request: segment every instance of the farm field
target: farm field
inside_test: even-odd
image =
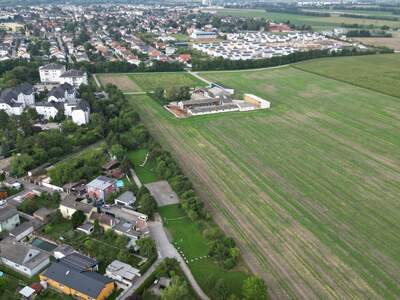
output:
[[[118,87],[121,91],[125,93],[134,92],[140,92],[143,90],[131,80],[127,74],[120,74],[108,73],[106,74],[96,74],[97,77],[101,84],[101,85],[105,86],[108,84],[112,84]]]
[[[172,236],[175,247],[181,250],[189,261],[189,266],[197,281],[207,294],[214,299],[219,298],[214,292],[215,283],[220,279],[224,280],[228,287],[230,292],[236,294],[239,298],[241,295],[241,288],[248,275],[242,271],[227,271],[220,267],[209,258],[204,258],[208,253],[209,247],[206,240],[202,235],[202,230],[198,225],[190,220],[179,206],[175,204],[158,208],[159,212],[162,217],[164,224]]]
[[[357,24],[368,25],[372,24],[376,26],[381,26],[385,25],[396,28],[400,27],[400,21],[392,21],[380,20],[357,18],[339,17],[341,16],[336,15],[329,17],[321,17],[301,15],[291,14],[286,13],[268,12],[258,9],[221,9],[217,11],[219,15],[226,15],[248,17],[263,17],[272,20],[276,22],[285,22],[289,20],[291,24],[300,25],[304,25],[302,24],[310,25],[316,30],[327,30],[340,25],[343,23],[348,24]]]
[[[246,113],[231,113],[178,120],[169,115],[160,105],[146,96],[130,96],[130,100],[154,135],[172,152],[194,184],[197,191],[211,210],[215,219],[227,233],[235,237],[241,248],[245,260],[252,270],[266,279],[272,299],[298,298],[311,299],[386,298],[400,298],[400,226],[397,221],[400,217],[398,197],[400,190],[400,100],[396,98],[291,67],[277,69],[245,72],[201,73],[205,78],[236,88],[239,94],[250,91],[273,102],[271,110]],[[369,71],[380,77],[379,67]],[[339,64],[341,60],[332,60],[333,65]],[[389,82],[387,88],[394,84]]]
[[[369,45],[381,47],[387,47],[393,49],[397,51],[400,51],[400,34],[398,33],[392,33],[394,37],[388,38],[377,38],[379,37],[371,38],[355,38],[355,40],[359,41],[367,45]]]
[[[301,62],[294,65],[297,68],[310,72],[325,76],[377,91],[390,95],[400,97],[400,90],[399,86],[400,80],[400,74],[398,67],[400,64],[400,54],[388,54],[386,55],[360,56],[354,57],[330,58],[307,61],[308,62]]]
[[[105,85],[109,83],[116,85],[119,89],[125,93],[138,92],[145,92],[152,91],[157,88],[165,88],[174,85],[195,87],[200,86],[204,86],[204,82],[203,82],[196,78],[185,72],[165,72],[163,73],[157,73],[157,76],[151,73],[140,73],[108,74],[98,74],[97,76],[102,85]]]

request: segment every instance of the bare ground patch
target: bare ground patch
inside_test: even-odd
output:
[[[97,76],[103,86],[107,85],[108,84],[112,84],[116,86],[123,92],[139,92],[143,90],[133,81],[127,76],[129,75],[113,74],[101,74]]]

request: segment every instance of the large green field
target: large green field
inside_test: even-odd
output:
[[[399,69],[400,63],[400,54],[388,54],[386,55],[360,56],[353,57],[331,58],[321,59],[303,62],[294,65],[295,67],[303,70],[332,78],[377,91],[390,95],[400,97],[400,73]]]
[[[356,24],[381,26],[385,25],[396,28],[400,28],[400,21],[391,21],[370,19],[358,18],[341,17],[338,15],[333,15],[330,17],[323,17],[300,15],[284,13],[271,12],[267,12],[263,10],[257,9],[220,9],[217,14],[226,16],[231,15],[231,16],[252,17],[261,17],[265,18],[270,19],[276,22],[285,22],[289,20],[291,24],[300,25],[310,25],[316,30],[325,30],[340,26],[342,23],[347,24]],[[352,13],[350,10],[348,13]]]
[[[199,87],[206,85],[202,81],[185,72],[165,72],[156,74],[148,73],[121,73],[97,74],[97,77],[102,85],[110,84],[114,84],[124,92],[126,93],[145,92],[153,91],[157,88],[166,88],[174,85],[181,86]]]
[[[158,104],[146,96],[130,96],[130,102],[137,108],[148,127],[164,146],[170,149],[195,185],[196,189],[224,230],[235,237],[241,247],[244,258],[251,269],[266,279],[272,299],[298,298],[307,299],[346,299],[350,298],[395,299],[400,298],[400,203],[397,198],[400,193],[400,99],[291,67],[269,70],[201,74],[207,78],[236,88],[239,93],[250,92],[270,100],[273,107],[269,110],[245,113],[230,113],[179,120],[174,119]],[[370,72],[380,76],[378,68],[370,68]],[[332,60],[332,64],[337,64],[339,60]]]

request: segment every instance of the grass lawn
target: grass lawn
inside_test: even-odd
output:
[[[142,183],[145,184],[153,182],[160,180],[160,179],[155,173],[153,170],[154,166],[154,163],[149,161],[143,166],[139,166],[145,161],[145,158],[148,152],[148,149],[139,149],[137,150],[131,151],[128,153],[128,157],[134,167],[134,169],[137,175]]]
[[[201,73],[208,79],[234,87],[238,93],[249,92],[272,101],[271,110],[243,113],[237,112],[178,120],[169,115],[160,105],[146,96],[132,97],[131,105],[135,106],[147,126],[162,145],[172,152],[221,227],[239,243],[245,260],[257,274],[266,279],[272,298],[340,299],[351,298],[400,298],[400,226],[397,221],[400,217],[398,197],[400,193],[400,99],[291,67],[277,69],[245,72]],[[349,70],[363,69],[359,64],[368,64],[368,59],[377,59],[379,56],[367,56],[354,61],[344,59]],[[385,72],[377,64],[364,68],[379,81],[379,77],[390,73],[392,61]],[[394,91],[393,86],[399,86],[399,81],[394,73],[391,81],[380,84],[381,88]],[[373,85],[356,72],[347,72],[355,76],[357,85]],[[343,64],[340,59],[331,59],[332,70]],[[321,66],[328,68],[328,60],[321,60]],[[318,64],[317,60],[304,63],[306,69],[307,63]]]
[[[294,65],[295,67],[303,70],[332,78],[377,91],[393,96],[400,97],[400,90],[399,86],[400,80],[400,74],[399,70],[400,62],[400,54],[386,54],[384,55],[360,56],[355,57],[329,58],[301,62]]]
[[[239,296],[243,282],[248,276],[245,272],[239,271],[227,271],[220,267],[210,258],[204,258],[196,261],[195,258],[206,256],[209,248],[206,240],[202,235],[202,231],[199,225],[187,218],[178,204],[160,207],[159,212],[163,219],[164,225],[168,230],[172,236],[174,245],[179,251],[183,251],[184,256],[189,260],[188,264],[193,274],[198,282],[204,290],[211,298],[216,299],[213,289],[218,279],[224,280],[229,287],[229,290]]]
[[[157,88],[166,88],[172,86],[179,86],[202,87],[206,84],[193,76],[185,72],[176,72],[174,73],[157,73],[157,77],[150,73],[129,74],[129,78],[138,86],[144,91],[152,91]]]

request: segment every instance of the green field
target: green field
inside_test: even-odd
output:
[[[159,212],[162,217],[165,226],[173,237],[173,242],[176,248],[181,251],[189,262],[189,266],[194,276],[207,295],[213,299],[217,299],[213,289],[218,279],[223,279],[226,283],[231,293],[235,293],[239,297],[241,294],[241,289],[243,282],[247,277],[247,273],[240,271],[227,271],[220,267],[210,258],[204,258],[208,253],[209,248],[206,240],[202,235],[202,231],[199,225],[187,218],[183,210],[177,205],[171,205],[158,208]]]
[[[332,78],[377,91],[393,96],[400,97],[400,89],[399,85],[400,81],[400,74],[399,70],[400,62],[400,55],[386,54],[388,55],[360,56],[356,57],[330,58],[309,61],[296,64],[295,67],[303,70]]]
[[[150,162],[147,162],[144,166],[140,166],[145,160],[145,158],[148,152],[148,149],[139,149],[137,150],[131,151],[127,154],[128,158],[133,165],[136,174],[139,178],[142,183],[145,184],[157,181],[160,179],[158,177],[153,170],[154,166],[154,164]]]
[[[201,81],[187,73],[183,72],[178,73],[157,73],[157,77],[152,74],[130,74],[129,77],[132,80],[144,91],[151,91],[157,88],[166,88],[174,85],[179,86],[189,86],[191,87],[204,86],[204,82]]]
[[[343,23],[348,24],[356,24],[381,26],[385,25],[396,28],[400,27],[400,21],[391,21],[370,19],[356,18],[341,17],[337,15],[333,15],[330,17],[321,17],[301,15],[291,14],[287,13],[267,12],[263,10],[257,9],[220,9],[217,14],[226,16],[253,17],[265,18],[270,19],[276,22],[285,22],[289,20],[291,24],[300,25],[310,25],[316,30],[326,30],[339,26]],[[350,11],[347,13],[351,13]]]
[[[231,113],[180,120],[174,119],[156,102],[145,96],[131,96],[131,101],[155,136],[172,152],[194,184],[197,191],[211,210],[215,219],[227,233],[235,237],[250,268],[266,279],[272,299],[296,298],[311,299],[385,298],[391,299],[400,298],[400,224],[400,208],[398,198],[400,191],[400,99],[291,67],[271,70],[202,73],[207,79],[220,82],[237,89],[238,93],[251,92],[272,101],[272,110],[244,113]],[[368,70],[378,78],[382,75],[377,67]],[[357,85],[363,85],[362,79],[356,79]],[[336,66],[340,60],[334,59],[331,63]],[[311,66],[318,61],[309,61]],[[386,89],[393,88],[391,82]],[[354,67],[347,61],[348,68]]]

